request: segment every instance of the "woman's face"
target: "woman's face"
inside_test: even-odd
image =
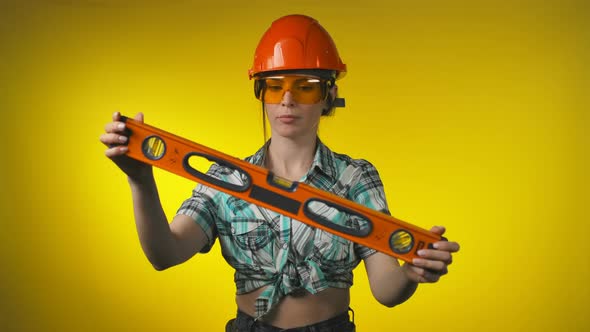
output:
[[[279,135],[288,138],[296,138],[300,136],[316,136],[321,115],[326,106],[325,96],[323,94],[322,81],[316,77],[293,75],[266,78],[264,96],[266,113],[271,127],[272,135]]]
[[[326,102],[322,101],[314,104],[303,104],[295,101],[290,91],[286,91],[280,103],[273,104],[267,103],[265,105],[266,114],[271,127],[271,131],[273,138],[277,135],[287,138],[294,138],[312,135],[317,135],[318,127],[323,108],[326,108]]]

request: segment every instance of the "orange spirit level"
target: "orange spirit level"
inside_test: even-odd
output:
[[[247,162],[132,119],[123,116],[122,120],[130,132],[128,143],[128,156],[216,189],[262,207],[272,210],[318,228],[408,262],[417,257],[417,251],[423,248],[431,248],[433,243],[442,240],[441,236],[362,205],[303,183],[290,181],[279,177],[266,169]],[[242,179],[241,184],[230,183],[210,176],[194,168],[189,161],[194,157],[204,158],[239,173]]]

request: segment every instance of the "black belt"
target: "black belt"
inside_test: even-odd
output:
[[[354,323],[350,321],[348,313],[344,313],[329,319],[310,325],[301,327],[285,329],[280,328],[267,324],[252,317],[240,311],[238,311],[236,318],[231,320],[226,327],[226,332],[347,332],[351,332],[355,330]]]

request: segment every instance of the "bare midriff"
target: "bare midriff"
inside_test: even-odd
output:
[[[329,319],[347,311],[349,307],[350,299],[350,294],[349,289],[329,288],[316,294],[312,294],[306,291],[302,291],[294,295],[288,295],[281,299],[279,303],[274,306],[269,313],[265,314],[260,320],[268,324],[281,328],[292,328],[314,324]],[[239,310],[255,318],[255,301],[266,287],[262,287],[249,293],[236,296],[236,300]]]

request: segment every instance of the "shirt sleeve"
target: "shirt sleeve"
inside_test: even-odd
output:
[[[219,209],[220,192],[213,188],[200,184],[193,189],[192,196],[185,200],[181,205],[177,211],[177,215],[181,214],[186,215],[192,218],[198,226],[202,228],[208,240],[201,252],[205,253],[210,251],[215,242],[218,235],[216,224],[216,220],[218,219]],[[222,180],[227,171],[222,167],[214,163],[207,172],[207,175]]]
[[[201,251],[204,253],[209,252],[214,244],[217,237],[217,232],[215,222],[217,215],[216,206],[214,198],[216,193],[216,190],[206,186],[198,184],[192,192],[192,196],[183,202],[177,212],[177,215],[181,214],[186,215],[192,218],[198,226],[202,228],[208,240],[206,244]]]
[[[363,160],[363,162],[360,173],[356,182],[351,186],[349,194],[351,199],[356,202],[367,207],[390,215],[384,191],[384,187],[377,170],[370,162]],[[360,258],[364,259],[377,252],[376,250],[359,244],[355,244],[355,251]]]

